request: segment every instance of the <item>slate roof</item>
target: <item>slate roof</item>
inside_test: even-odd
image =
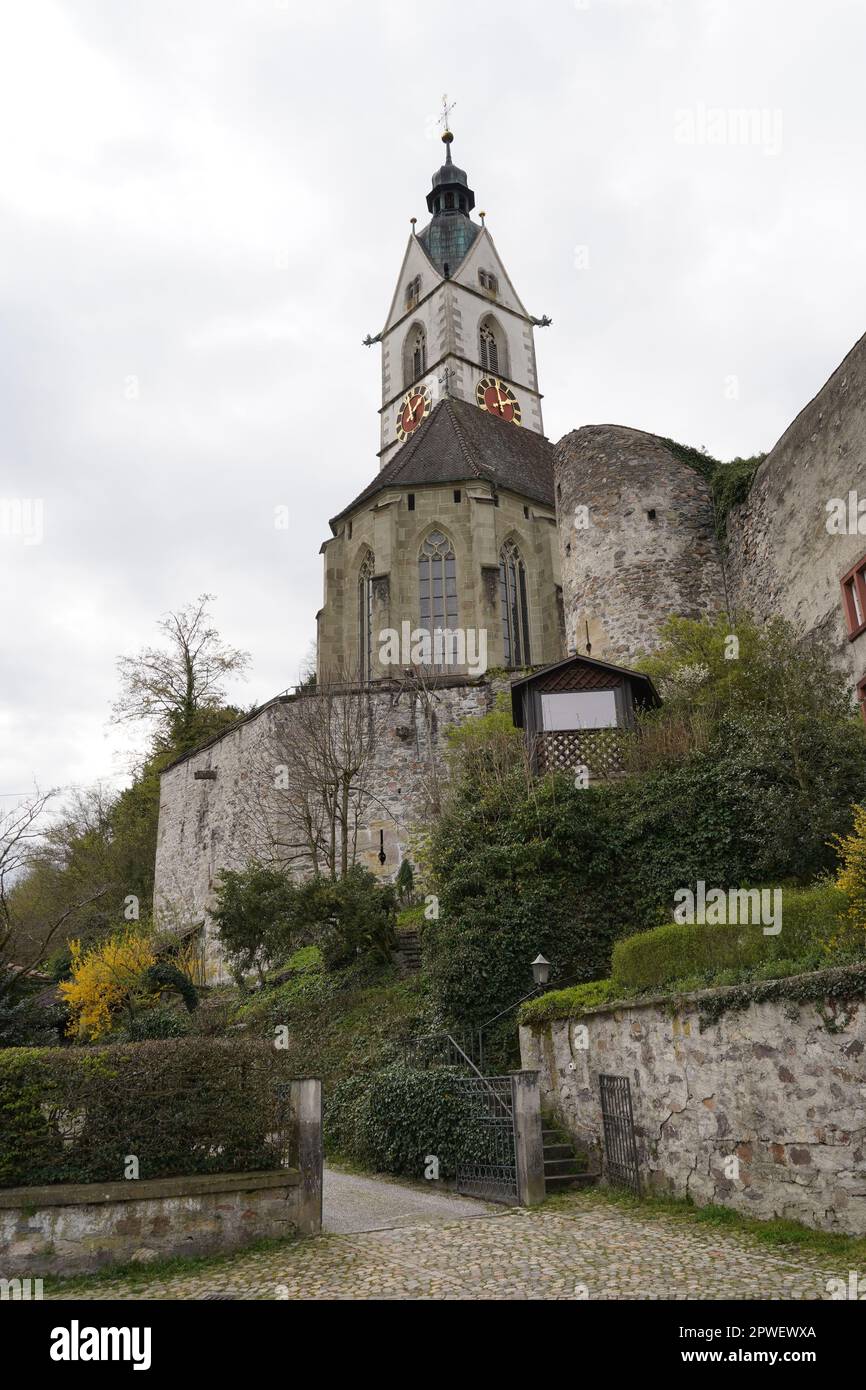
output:
[[[447,398],[438,402],[427,419],[397,452],[375,478],[352,502],[331,520],[332,530],[342,518],[385,489],[483,480],[500,489],[506,489],[549,507],[554,507],[553,447],[544,436],[518,425],[496,418],[472,403],[458,399]]]

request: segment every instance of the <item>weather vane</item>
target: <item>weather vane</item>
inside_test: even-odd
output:
[[[439,123],[443,128],[443,136],[450,133],[449,122],[450,111],[456,106],[456,101],[449,104],[447,98],[447,92],[442,99],[442,113],[439,119]]]

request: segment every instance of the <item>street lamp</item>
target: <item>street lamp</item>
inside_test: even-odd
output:
[[[551,966],[549,961],[544,958],[540,952],[531,964],[533,975],[536,985],[543,986],[547,984],[549,979]]]

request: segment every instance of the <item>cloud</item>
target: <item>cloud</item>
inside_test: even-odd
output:
[[[440,159],[435,117],[445,88],[454,99],[455,150],[529,312],[551,314],[554,326],[536,335],[547,432],[553,439],[579,424],[608,420],[656,430],[726,457],[769,447],[861,333],[864,202],[859,69],[866,17],[837,0],[817,11],[803,0],[592,0],[543,6],[391,3],[304,5],[294,0],[151,0],[145,5],[29,0],[0,18],[0,410],[0,496],[43,498],[46,534],[40,547],[0,536],[3,609],[1,791],[122,776],[125,737],[106,726],[118,656],[153,640],[157,617],[207,589],[219,595],[214,614],[226,640],[253,651],[252,677],[235,698],[264,699],[297,679],[323,593],[319,547],[333,516],[377,471],[379,359],[359,341],[382,326],[413,214],[423,219],[431,174]],[[781,145],[677,140],[677,112],[780,112]],[[273,528],[274,507],[289,505],[290,528]],[[575,246],[588,248],[586,268],[576,268]]]

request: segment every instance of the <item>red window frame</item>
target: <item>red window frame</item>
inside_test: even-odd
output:
[[[845,573],[840,581],[844,611],[849,640],[853,640],[866,629],[866,556],[863,556]]]

